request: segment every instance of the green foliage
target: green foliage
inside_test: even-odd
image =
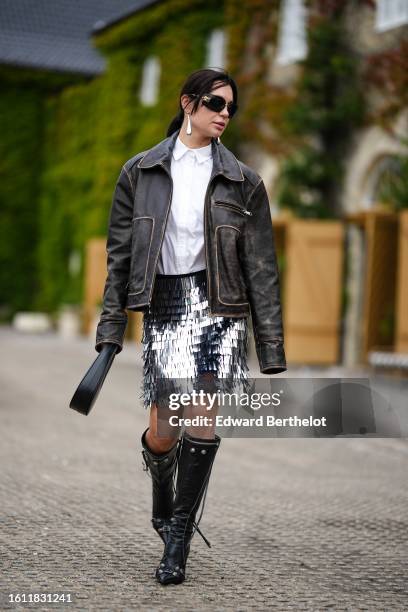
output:
[[[364,121],[364,97],[358,86],[356,57],[352,56],[345,43],[341,19],[336,20],[320,18],[314,26],[309,28],[309,50],[307,58],[302,63],[302,74],[299,81],[297,93],[293,103],[289,104],[284,115],[285,124],[292,134],[304,136],[304,144],[284,161],[281,172],[278,202],[281,206],[293,210],[299,217],[335,217],[340,215],[339,198],[343,176],[343,164],[353,129]]]
[[[336,162],[311,147],[304,146],[282,162],[281,171],[277,185],[277,200],[293,211],[297,216],[305,218],[330,218],[330,211],[322,197],[329,181],[335,181],[338,169]]]
[[[351,56],[345,44],[341,23],[322,20],[319,24],[309,30],[309,53],[303,64],[303,73],[298,86],[298,95],[294,103],[287,110],[286,117],[289,125],[294,132],[305,134],[317,133],[322,140],[330,136],[337,138],[361,121],[363,117],[363,101],[361,93],[357,87],[356,70],[356,57]]]
[[[43,126],[42,114],[43,100],[41,92],[31,87],[22,88],[10,83],[3,82],[2,95],[0,101],[0,226],[0,307],[4,315],[17,310],[29,310],[32,304],[32,296],[37,292],[37,281],[36,250],[38,242],[38,224],[36,203],[39,195],[39,179],[41,172],[41,146]]]

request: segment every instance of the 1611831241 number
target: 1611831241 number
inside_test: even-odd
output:
[[[38,603],[53,603],[57,604],[62,603],[66,604],[73,603],[74,599],[71,593],[63,593],[65,592],[58,593],[52,592],[48,593],[42,592],[16,592],[12,593],[8,593],[8,603],[12,603],[16,604],[23,603],[27,603],[31,604]]]

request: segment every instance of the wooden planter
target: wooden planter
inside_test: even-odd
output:
[[[408,210],[405,210],[399,214],[399,229],[398,252],[397,277],[396,304],[395,339],[395,351],[399,353],[408,353]]]
[[[95,238],[89,240],[86,247],[85,288],[84,294],[85,298],[84,308],[83,325],[82,329],[84,334],[94,334],[94,329],[95,315],[98,311],[98,306],[101,302],[107,275],[107,266],[106,239],[102,238]],[[126,337],[131,338],[140,343],[142,336],[142,313],[136,312],[128,311],[128,324],[126,332]]]
[[[401,257],[398,252],[399,214],[379,208],[346,216],[348,221],[356,224],[363,230],[364,242],[364,273],[361,279],[362,287],[362,299],[363,305],[361,319],[361,342],[360,361],[366,364],[369,360],[369,353],[373,351],[391,351],[395,350],[396,297],[397,285],[403,283],[402,278],[397,281],[397,263],[401,261],[400,268],[403,268]]]
[[[337,363],[339,359],[342,280],[343,272],[344,238],[344,227],[342,221],[310,220],[290,219],[285,222],[285,238],[283,242],[286,256],[285,275],[282,283],[283,291],[283,312],[285,339],[285,349],[288,363],[329,365]]]

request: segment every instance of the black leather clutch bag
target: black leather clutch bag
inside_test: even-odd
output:
[[[112,364],[119,345],[112,343],[104,343],[99,354],[88,370],[78,386],[70,402],[69,407],[87,416],[95,402],[101,388],[108,372]]]

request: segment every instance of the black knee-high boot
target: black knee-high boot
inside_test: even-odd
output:
[[[212,440],[194,438],[184,433],[181,442],[181,449],[178,462],[178,469],[176,493],[171,521],[163,557],[156,571],[156,578],[162,585],[182,583],[185,578],[185,568],[190,548],[190,543],[196,529],[201,533],[195,521],[196,513],[204,494],[207,490],[213,462],[221,441],[219,435]]]
[[[174,485],[174,477],[177,461],[179,441],[166,453],[158,455],[153,453],[148,447],[145,438],[148,427],[142,435],[141,442],[143,447],[142,454],[145,464],[145,471],[151,470],[153,498],[152,516],[151,520],[153,527],[162,539],[166,544],[168,533],[170,529],[170,520],[173,513]]]

